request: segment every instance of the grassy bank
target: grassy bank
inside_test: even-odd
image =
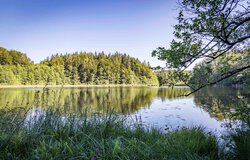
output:
[[[237,159],[247,160],[250,159],[250,133],[249,128],[241,129],[238,128],[233,132],[228,135],[228,142],[226,151],[222,146],[219,146],[215,136],[198,127],[194,128],[183,128],[173,131],[169,131],[163,132],[157,129],[151,128],[147,128],[139,123],[129,123],[123,118],[113,114],[103,115],[105,116],[95,115],[88,118],[83,114],[79,116],[71,115],[64,116],[58,112],[50,110],[46,112],[39,110],[36,112],[27,112],[21,109],[11,109],[13,110],[0,109],[0,159],[89,159],[93,160],[104,159],[179,159]]]
[[[0,159],[93,159],[179,159],[218,159],[218,147],[215,137],[206,133],[200,128],[186,129],[182,129],[172,132],[163,133],[156,129],[146,129],[136,123],[128,125],[123,118],[113,115],[108,115],[100,117],[94,114],[90,119],[83,115],[79,117],[70,115],[66,118],[61,116],[59,113],[51,111],[40,113],[41,116],[36,117],[32,120],[23,118],[25,113],[15,110],[0,110]]]
[[[229,156],[227,157],[231,157],[233,159],[246,160],[250,160],[250,119],[247,119],[244,124],[245,126],[242,128],[237,128],[232,131],[231,132],[227,138],[232,141],[231,142],[229,145],[230,150],[231,149],[228,154]]]

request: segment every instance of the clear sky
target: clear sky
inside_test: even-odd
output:
[[[126,53],[143,61],[149,61],[152,66],[160,65],[164,67],[164,62],[151,57],[152,50],[160,46],[168,47],[173,37],[173,26],[176,22],[177,13],[176,6],[176,0],[0,0],[0,46],[5,48],[18,50],[27,54],[33,61],[38,62],[53,54],[60,53],[71,53],[77,51],[98,52],[103,51],[106,53],[113,53],[117,51],[122,53]]]

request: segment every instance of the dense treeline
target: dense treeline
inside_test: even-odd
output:
[[[27,55],[22,53],[18,51],[12,50],[9,51],[4,48],[0,47],[0,65],[29,65],[33,64],[33,63],[30,58],[27,57]]]
[[[214,82],[218,81],[221,77],[225,77],[228,75],[232,74],[230,77],[225,79],[216,85],[230,86],[235,85],[242,85],[249,86],[250,84],[250,70],[245,70],[245,71],[238,74],[233,74],[236,71],[243,66],[246,66],[250,64],[250,47],[241,51],[237,51],[231,52],[226,55],[223,55],[216,59],[211,62],[210,63],[211,59],[206,59],[194,67],[192,76],[189,82],[190,85],[196,88],[197,87],[205,85]]]
[[[157,78],[154,72],[151,71],[150,66],[140,62],[139,60],[131,57],[129,55],[117,53],[107,55],[103,53],[88,53],[84,52],[62,55],[53,55],[49,58],[46,59],[39,64],[34,64],[26,55],[16,51],[8,51],[1,47],[0,54],[1,59],[0,64],[0,84],[11,85],[36,85],[43,84],[56,85],[73,84],[71,85],[80,84],[93,84],[91,85],[100,84],[158,84]]]

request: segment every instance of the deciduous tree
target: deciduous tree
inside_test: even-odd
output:
[[[227,54],[232,51],[245,49],[250,43],[250,1],[246,0],[183,0],[178,3],[179,8],[178,23],[174,27],[174,33],[175,39],[171,43],[170,48],[159,47],[152,52],[152,56],[157,56],[161,60],[165,60],[168,67],[177,69],[179,71],[183,71],[199,58],[208,58],[206,63],[210,63],[220,57]],[[221,74],[220,78],[215,81],[208,84],[207,85],[215,83],[250,68],[250,64],[243,64],[233,69]],[[205,86],[204,84],[194,90],[196,90]],[[244,54],[250,54],[249,52]]]

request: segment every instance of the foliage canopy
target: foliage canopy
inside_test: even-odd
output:
[[[39,64],[33,64],[31,60],[24,54],[20,52],[14,51],[7,51],[6,49],[0,48],[0,55],[1,59],[0,68],[0,84],[7,85],[14,85],[12,84],[21,85],[61,85],[68,84],[72,85],[79,84],[89,84],[93,85],[106,84],[152,84],[157,85],[158,81],[155,73],[151,71],[150,67],[146,64],[140,62],[139,60],[129,56],[129,55],[117,53],[107,55],[102,52],[100,53],[88,53],[84,52],[62,55],[57,54],[47,58]]]
[[[222,56],[236,50],[242,50],[249,46],[250,42],[250,2],[246,0],[182,0],[179,4],[178,24],[174,25],[174,33],[175,39],[171,43],[170,48],[167,49],[163,47],[158,48],[152,52],[152,56],[157,56],[161,60],[166,60],[168,67],[180,70],[186,69],[188,67],[196,60],[202,58],[209,58],[207,64]],[[250,68],[250,64],[244,64],[232,69],[232,70],[222,74],[221,78],[224,79],[230,76]],[[249,55],[249,52],[244,53]]]

